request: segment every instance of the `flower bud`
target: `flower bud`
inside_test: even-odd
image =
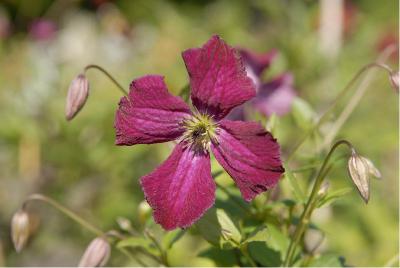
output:
[[[152,210],[150,206],[147,202],[148,201],[144,200],[139,204],[138,209],[139,219],[142,224],[144,224],[151,215]]]
[[[98,237],[93,240],[92,241],[86,249],[80,261],[78,266],[81,267],[101,267],[105,265],[110,257],[111,249],[110,245],[105,238],[101,237]]]
[[[330,186],[329,182],[325,182],[320,188],[317,194],[318,194],[319,197],[323,197],[327,195],[326,194],[328,193],[328,190]]]
[[[382,178],[381,177],[381,173],[380,172],[369,159],[364,157],[360,156],[365,162],[367,164],[369,173],[371,175],[378,179]]]
[[[68,120],[72,120],[81,109],[84,105],[88,97],[89,91],[89,83],[87,79],[84,74],[79,74],[71,83],[69,87],[67,97],[65,111],[66,119]]]
[[[28,213],[25,210],[21,209],[19,211],[15,213],[12,219],[11,224],[11,230],[12,240],[15,248],[17,252],[20,252],[25,246],[29,238],[30,232],[30,221]]]
[[[117,220],[117,222],[120,228],[125,231],[130,231],[132,230],[132,226],[130,221],[129,220],[129,219],[122,217],[118,217]]]
[[[392,71],[390,75],[390,81],[393,88],[398,92],[399,92],[399,71],[395,72],[397,71]]]
[[[369,184],[370,179],[370,175],[380,178],[381,174],[376,168],[370,160],[357,154],[354,150],[348,162],[348,169],[350,176],[352,180],[356,186],[361,196],[366,203],[368,203],[370,193]]]

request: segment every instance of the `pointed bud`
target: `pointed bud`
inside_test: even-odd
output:
[[[361,196],[366,203],[368,203],[370,193],[369,182],[369,177],[371,173],[370,167],[369,166],[367,162],[363,157],[359,155],[353,150],[348,162],[348,169],[350,176],[352,180],[356,186]]]
[[[392,71],[390,77],[390,81],[393,88],[398,92],[399,92],[399,71]]]
[[[110,245],[105,238],[101,237],[97,237],[91,242],[85,251],[80,261],[78,266],[81,267],[101,267],[105,265],[110,257],[111,249]]]
[[[381,173],[380,172],[369,159],[364,157],[360,156],[365,162],[368,168],[369,174],[373,176],[378,179],[382,178],[381,177]]]
[[[125,231],[130,231],[132,230],[132,226],[130,220],[126,218],[122,217],[118,217],[117,220],[117,222],[120,228]]]
[[[147,219],[151,217],[151,214],[152,210],[150,206],[147,202],[146,200],[142,200],[144,201],[140,202],[138,209],[139,219],[142,224],[144,224],[147,220]]]
[[[11,224],[11,230],[12,240],[15,248],[17,252],[20,252],[25,246],[29,238],[30,232],[30,221],[28,213],[25,210],[21,209],[19,211],[15,213],[12,219]]]
[[[72,120],[81,109],[84,105],[88,97],[89,91],[89,83],[87,79],[84,74],[79,74],[71,83],[69,87],[67,97],[65,111],[66,119],[68,120]]]

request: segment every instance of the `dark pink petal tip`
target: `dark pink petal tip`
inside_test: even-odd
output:
[[[259,90],[256,97],[251,101],[254,107],[261,113],[267,116],[274,114],[281,116],[285,115],[291,110],[292,104],[296,95],[296,91],[293,87],[293,75],[289,73],[285,73],[262,85]]]
[[[245,49],[239,48],[239,51],[244,63],[245,64],[247,68],[251,68],[252,72],[254,72],[255,75],[260,76],[271,64],[275,59],[278,54],[278,50],[274,49],[271,50],[265,53],[255,53],[249,50]]]
[[[217,121],[227,115],[231,109],[241,104],[255,96],[255,87],[252,81],[246,74],[244,66],[236,49],[233,48],[226,44],[219,36],[215,35],[201,48],[188,49],[182,53],[183,58],[190,77],[191,97],[193,105],[201,112],[213,115]]]
[[[147,75],[133,81],[130,86],[129,96],[121,98],[115,119],[116,141],[117,145],[149,144],[170,141],[176,139],[181,136],[184,130],[181,124],[182,120],[190,115],[190,110],[187,104],[181,98],[171,95],[168,91],[162,76],[154,75]]]
[[[216,187],[211,174],[210,158],[208,153],[196,153],[182,143],[175,146],[175,148],[167,160],[162,163],[157,169],[150,174],[141,178],[141,185],[145,194],[145,198],[153,209],[154,220],[166,230],[171,230],[177,228],[185,228],[191,225],[197,220],[214,204]]]
[[[220,129],[217,140],[217,143],[213,143],[211,147],[216,159],[230,175],[234,180],[239,188],[243,197],[246,201],[250,201],[258,194],[268,190],[276,185],[284,171],[280,156],[280,149],[279,145],[269,132],[265,131],[259,123],[223,120],[220,123]]]

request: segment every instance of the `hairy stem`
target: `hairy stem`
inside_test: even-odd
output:
[[[86,75],[86,72],[90,69],[96,69],[100,71],[108,77],[117,87],[125,96],[128,96],[128,93],[120,83],[108,72],[103,68],[97,65],[91,64],[92,65],[88,65],[84,68],[84,72]]]
[[[22,206],[23,209],[27,209],[26,208],[29,202],[34,201],[41,201],[46,203],[52,206],[59,211],[79,224],[97,236],[106,236],[107,234],[97,227],[93,225],[81,217],[77,214],[66,207],[62,205],[53,199],[49,197],[45,196],[41,194],[32,194],[25,200]],[[119,248],[120,251],[129,258],[138,262],[139,263],[141,263],[141,261],[134,257],[126,250],[122,248]]]
[[[325,158],[323,163],[317,175],[309,198],[301,215],[300,220],[297,226],[294,234],[290,244],[288,248],[284,264],[285,267],[290,266],[296,248],[305,229],[309,223],[312,212],[315,207],[315,202],[319,189],[322,184],[327,173],[325,170],[328,166],[329,161],[332,155],[338,146],[343,144],[348,146],[353,151],[353,146],[349,142],[345,140],[340,140],[334,144],[328,154]]]
[[[334,123],[330,130],[324,139],[324,140],[320,149],[323,149],[329,146],[345,122],[349,117],[352,113],[364,95],[369,86],[374,74],[375,74],[376,70],[369,70],[366,76],[362,81],[356,91],[340,114],[338,118]],[[378,67],[382,69],[387,71],[390,75],[392,71],[386,64],[373,63],[368,66],[369,68],[374,67]]]
[[[43,195],[39,194],[33,194],[29,196],[28,197],[23,204],[23,208],[25,208],[30,201],[36,200],[44,202],[51,205],[62,213],[81,225],[91,232],[97,236],[103,236],[104,232],[100,229],[96,227],[78,215],[74,212],[62,205],[53,199]]]
[[[385,60],[393,51],[394,47],[391,46],[386,49],[382,53],[378,58],[377,61],[366,65],[361,68],[350,81],[342,90],[337,96],[332,103],[328,108],[318,120],[312,128],[308,131],[305,134],[293,148],[290,152],[287,158],[287,163],[291,161],[295,153],[313,132],[320,127],[323,122],[328,118],[328,116],[333,110],[339,102],[352,87],[359,78],[367,71],[373,68],[378,68],[382,69],[386,71],[390,74],[392,70],[386,65],[380,62]],[[359,88],[356,92],[361,91],[360,88],[368,87],[369,83],[372,78],[372,73],[363,79]],[[363,89],[361,96],[366,91]]]

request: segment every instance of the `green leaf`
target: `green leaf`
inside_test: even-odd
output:
[[[119,248],[126,247],[142,247],[148,244],[151,244],[151,242],[146,239],[142,237],[131,237],[120,241],[117,243],[117,247],[121,247]]]
[[[307,199],[305,195],[297,181],[297,179],[293,173],[291,172],[289,168],[285,166],[285,179],[286,177],[297,201],[302,203],[305,204]]]
[[[288,248],[290,242],[289,238],[282,234],[280,230],[276,226],[272,224],[267,224],[265,229],[263,231],[265,236],[265,231],[268,230],[267,238],[263,241],[254,241],[248,244],[248,248],[251,256],[259,263],[264,266],[280,266],[282,262]]]
[[[309,129],[313,126],[313,122],[315,117],[315,113],[311,106],[304,100],[298,97],[296,97],[293,102],[292,107],[292,114],[297,125],[303,129]]]
[[[267,226],[269,233],[268,246],[275,250],[276,250],[282,253],[282,257],[286,252],[289,246],[290,242],[289,238],[282,233],[276,226],[271,224],[267,224]]]
[[[247,243],[258,241],[261,242],[265,242],[268,240],[269,236],[268,230],[266,226],[259,226],[251,233],[248,236],[242,243],[242,244]]]
[[[186,230],[180,229],[178,229],[173,231],[167,232],[164,236],[162,240],[162,242],[164,249],[169,250],[174,244],[176,242],[181,238],[182,238],[185,233]]]
[[[322,255],[310,262],[309,266],[314,267],[345,267],[345,261],[344,257],[339,256],[335,254],[330,253]]]
[[[251,256],[254,260],[263,266],[270,267],[277,267],[281,266],[282,261],[282,257],[280,252],[276,250],[269,248],[266,243],[260,242],[253,242],[249,244],[248,249]]]
[[[158,252],[152,243],[152,242],[143,237],[129,237],[129,238],[122,240],[117,243],[117,247],[120,248],[128,247],[135,248],[141,248],[154,255],[158,254]]]
[[[202,251],[199,255],[200,257],[204,257],[213,260],[215,266],[222,267],[230,267],[237,266],[237,259],[233,250],[222,250],[218,248],[214,247],[212,247]]]
[[[336,201],[340,198],[349,193],[353,190],[352,189],[351,187],[347,187],[347,188],[340,189],[327,194],[327,195],[322,198],[319,201],[317,205],[318,209],[319,208],[323,206],[326,206]]]
[[[216,246],[219,246],[219,244],[221,233],[221,228],[218,222],[218,220],[216,214],[216,210],[213,208],[207,211],[195,224],[195,225],[197,229],[203,237],[205,239],[210,243]]]
[[[221,227],[221,234],[223,238],[227,241],[232,241],[236,244],[240,244],[242,238],[240,232],[235,225],[228,215],[227,215],[225,211],[221,209],[216,210],[218,221]]]
[[[233,222],[223,209],[210,209],[195,225],[203,237],[209,242],[214,245],[224,249],[228,249],[236,247],[240,244],[241,238],[241,234]]]

